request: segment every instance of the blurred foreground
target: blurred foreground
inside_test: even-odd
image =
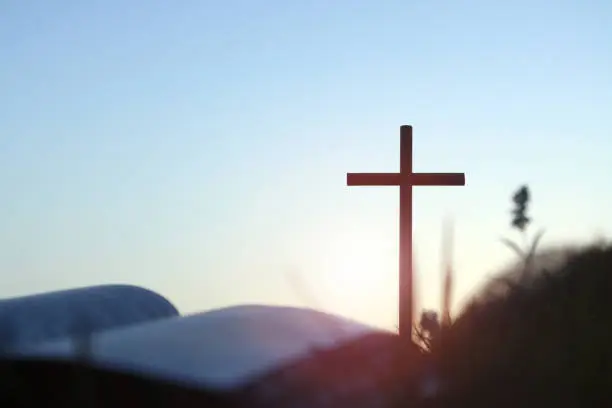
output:
[[[155,316],[148,321],[99,330],[79,339],[59,336],[12,347],[3,358],[0,400],[1,407],[67,406],[226,407],[392,407],[396,406],[459,407],[569,407],[612,406],[612,321],[612,245],[600,244],[580,249],[544,251],[536,256],[529,274],[519,269],[508,271],[485,287],[453,322],[436,333],[426,351],[414,344],[403,344],[396,335],[335,316],[305,309],[258,306],[237,307],[188,316],[173,315],[168,307],[168,316]]]

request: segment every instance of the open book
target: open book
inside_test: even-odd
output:
[[[425,374],[426,359],[414,346],[402,344],[396,334],[375,328],[338,316],[303,308],[252,305],[239,306],[182,316],[160,295],[135,287],[110,285],[0,301],[0,329],[5,335],[5,362],[12,365],[3,377],[21,384],[21,394],[11,394],[15,399],[31,389],[30,395],[43,407],[54,401],[69,407],[78,392],[88,391],[74,406],[83,406],[87,398],[95,400],[99,406],[179,406],[320,407],[365,407],[384,406],[407,393],[417,393]],[[75,326],[80,328],[79,337],[68,329]],[[9,407],[11,400],[1,405]]]

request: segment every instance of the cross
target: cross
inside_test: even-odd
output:
[[[412,173],[412,127],[404,124],[400,129],[400,173],[347,173],[347,186],[399,186],[400,192],[399,254],[399,335],[408,339],[412,339],[413,313],[413,278],[412,245],[412,186],[465,186],[465,173]]]

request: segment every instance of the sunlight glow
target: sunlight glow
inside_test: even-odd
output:
[[[326,302],[336,310],[352,314],[358,314],[364,320],[365,314],[380,321],[381,315],[394,315],[396,307],[395,303],[397,299],[395,276],[397,257],[383,242],[376,240],[359,237],[353,234],[334,237],[322,253],[320,262],[321,282],[324,287],[326,295]]]

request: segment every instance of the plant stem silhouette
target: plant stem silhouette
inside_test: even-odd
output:
[[[529,273],[531,268],[531,264],[538,245],[544,233],[543,229],[538,231],[534,236],[533,240],[529,244],[527,236],[527,229],[531,223],[532,219],[527,214],[528,207],[531,196],[528,185],[521,185],[512,196],[512,201],[515,207],[511,210],[512,216],[511,223],[511,227],[517,229],[521,235],[523,243],[522,247],[515,242],[507,238],[503,238],[500,240],[523,260],[523,268],[522,277],[526,277]]]

